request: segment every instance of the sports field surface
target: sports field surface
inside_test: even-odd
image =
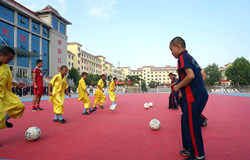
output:
[[[83,107],[82,102],[77,103],[77,98],[72,98],[66,99],[64,104],[65,110],[64,118],[68,121],[65,125],[53,121],[54,116],[53,111],[53,103],[46,100],[42,101],[41,106],[46,110],[39,112],[31,112],[31,102],[23,102],[27,108],[22,118],[9,120],[15,125],[10,129],[4,129],[0,131],[0,159],[37,160],[48,160],[52,159],[69,160],[73,159],[76,160],[180,160],[186,158],[179,155],[179,151],[182,149],[181,130],[180,122],[181,116],[181,110],[167,110],[169,93],[160,93],[156,94],[125,94],[117,95],[118,100],[117,102],[118,106],[114,112],[110,111],[109,107],[111,103],[108,96],[104,105],[105,109],[99,109],[90,115],[82,116]],[[226,160],[249,159],[250,143],[250,97],[223,95],[215,95],[211,94],[209,98],[207,106],[203,112],[209,120],[207,128],[202,128],[206,157],[207,160]],[[36,126],[40,128],[42,132],[40,139],[34,142],[30,142],[26,140],[24,134],[27,128],[32,126]],[[155,118],[161,121],[161,129],[157,131],[151,130],[149,126],[150,120]],[[147,110],[143,108],[145,102],[153,102],[154,106]],[[93,103],[95,97],[89,97]]]

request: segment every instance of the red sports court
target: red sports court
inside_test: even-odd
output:
[[[77,98],[65,99],[65,112],[64,117],[67,121],[66,125],[53,122],[54,116],[52,106],[54,105],[46,100],[40,104],[47,110],[39,112],[31,113],[31,102],[24,102],[27,108],[22,118],[17,120],[9,120],[14,123],[13,129],[5,129],[0,131],[0,158],[5,159],[15,159],[24,160],[28,159],[43,160],[58,159],[67,160],[72,159],[95,160],[180,160],[186,158],[179,155],[179,151],[182,149],[180,120],[181,116],[181,110],[174,111],[167,109],[168,105],[168,93],[160,93],[156,94],[124,94],[118,95],[118,108],[113,112],[108,109],[111,103],[108,97],[103,110],[99,109],[89,116],[82,116],[83,107],[81,102],[77,103]],[[206,155],[206,159],[211,160],[224,160],[249,159],[250,141],[250,123],[249,119],[250,115],[250,97],[245,96],[216,95],[212,94],[204,111],[209,120],[207,128],[202,128]],[[42,132],[41,138],[38,141],[30,142],[26,140],[24,134],[27,128],[32,126],[36,126],[40,128]],[[161,128],[157,131],[152,131],[149,127],[149,121],[154,118],[159,119],[161,123]],[[144,103],[153,101],[154,107],[147,110],[143,108]],[[93,103],[94,97],[90,97]]]

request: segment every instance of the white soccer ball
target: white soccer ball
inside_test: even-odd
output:
[[[34,141],[38,140],[41,134],[41,130],[37,127],[31,127],[27,129],[25,133],[25,135],[26,139],[30,141]]]
[[[153,102],[150,102],[148,103],[151,108],[153,106]]]
[[[148,109],[150,107],[148,103],[145,103],[144,106],[145,109]]]
[[[114,111],[116,109],[116,105],[111,105],[110,108],[111,111]]]
[[[158,130],[159,129],[161,124],[159,120],[155,119],[152,119],[149,124],[150,128],[153,130]]]

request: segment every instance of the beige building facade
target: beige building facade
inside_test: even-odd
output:
[[[169,73],[172,73],[177,75],[178,78],[177,69],[177,67],[173,67],[168,65],[164,67],[146,66],[141,67],[143,68],[139,68],[136,70],[132,70],[132,75],[138,75],[143,79],[144,79],[147,85],[152,81],[158,82],[162,84],[169,84],[171,83],[171,79],[169,77]]]

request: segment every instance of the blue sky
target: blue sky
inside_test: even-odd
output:
[[[250,23],[249,19],[250,13],[250,0],[212,0],[208,1],[200,0],[139,0],[44,0],[40,1],[22,0],[16,0],[20,3],[34,11],[40,10],[49,4],[53,7],[58,10],[60,14],[73,23],[68,29],[68,42],[77,42],[83,45],[82,49],[94,55],[102,55],[106,57],[106,60],[117,66],[119,60],[122,66],[129,66],[135,69],[139,67],[147,65],[162,66],[169,65],[176,66],[176,62],[169,49],[169,42],[176,36],[180,36],[185,39],[189,53],[195,58],[202,67],[206,67],[210,63],[214,62],[220,66],[224,66],[227,62],[232,62],[238,57],[244,56],[250,61]]]

